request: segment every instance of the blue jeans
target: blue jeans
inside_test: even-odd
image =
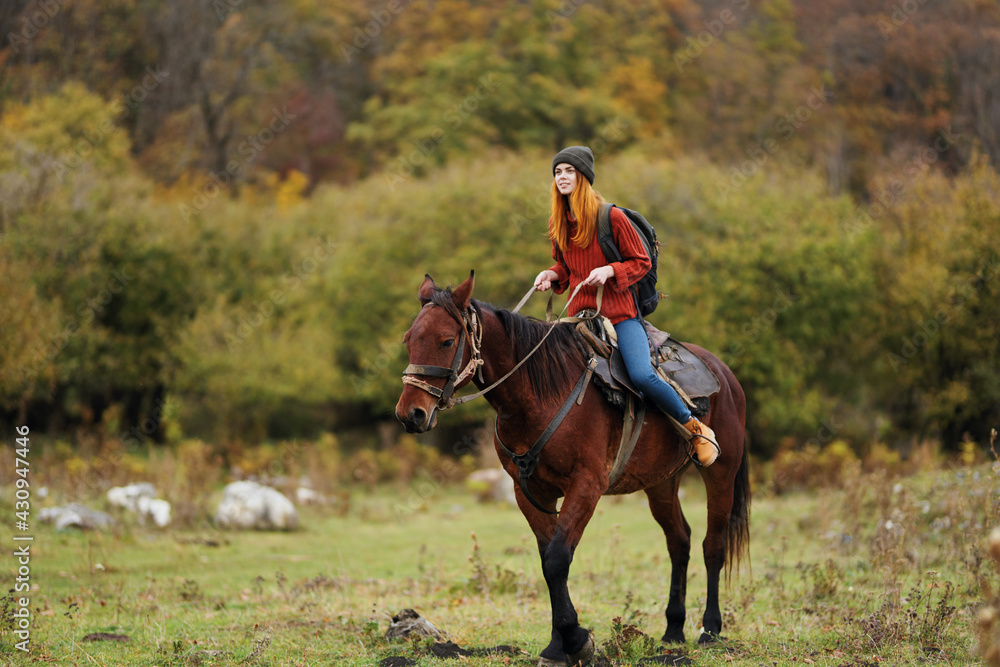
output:
[[[691,413],[677,393],[670,385],[657,375],[651,363],[649,342],[644,326],[638,318],[631,318],[614,325],[618,341],[618,346],[621,352],[630,378],[635,386],[658,407],[682,424],[686,423],[691,417]]]

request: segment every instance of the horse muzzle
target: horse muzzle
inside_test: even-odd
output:
[[[429,411],[417,406],[412,407],[404,414],[400,411],[404,408],[397,406],[396,414],[397,418],[404,426],[408,433],[423,433],[435,428],[437,421],[437,407],[431,407]]]

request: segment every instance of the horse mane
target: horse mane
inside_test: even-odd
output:
[[[550,324],[534,318],[527,317],[502,309],[490,307],[504,328],[514,356],[518,361],[526,357],[550,330],[555,327],[542,346],[528,360],[522,368],[526,373],[534,393],[544,401],[562,397],[552,391],[577,380],[585,368],[586,353],[572,326],[565,324]]]
[[[526,357],[548,332],[551,327],[555,328],[542,346],[527,361],[522,368],[526,373],[534,393],[544,402],[560,397],[551,390],[576,381],[585,368],[586,353],[572,326],[561,324],[553,325],[534,318],[526,317],[501,308],[473,299],[472,304],[481,311],[485,309],[493,313],[498,319],[506,333],[514,358],[518,361]],[[436,288],[430,296],[431,302],[442,308],[458,321],[462,321],[462,315],[454,301],[452,288]]]

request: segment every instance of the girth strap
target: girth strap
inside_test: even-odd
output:
[[[621,441],[611,470],[609,474],[609,490],[614,486],[627,464],[633,452],[642,430],[645,414],[645,403],[640,401],[638,414],[633,417],[637,400],[629,393],[623,423]]]
[[[558,511],[547,510],[535,499],[528,489],[527,482],[535,470],[539,461],[541,451],[558,428],[572,407],[577,398],[583,391],[592,373],[586,371],[578,381],[570,394],[554,418],[528,451],[524,454],[519,455],[506,447],[500,438],[497,425],[495,422],[495,436],[498,444],[507,453],[518,468],[520,488],[526,497],[536,509],[547,514],[558,514]]]

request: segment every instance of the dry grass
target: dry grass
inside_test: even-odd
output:
[[[459,659],[467,665],[531,664],[547,640],[548,602],[532,538],[517,509],[479,504],[475,496],[415,462],[421,454],[405,443],[394,470],[410,470],[409,482],[356,481],[349,453],[330,457],[325,492],[338,502],[303,510],[303,530],[291,533],[228,533],[215,530],[207,519],[229,456],[197,443],[158,452],[146,471],[166,494],[189,494],[189,520],[160,532],[121,515],[118,529],[108,533],[59,532],[37,526],[32,562],[33,658],[65,664],[132,665],[371,665],[393,657],[424,665],[441,663],[428,642],[390,643],[383,638],[390,614],[414,607],[471,653]],[[870,666],[892,664],[976,664],[981,656],[995,666],[1000,652],[1000,536],[990,543],[986,537],[1000,522],[1000,464],[936,460],[928,469],[908,472],[844,465],[838,487],[778,490],[759,477],[751,528],[753,572],[742,571],[722,597],[726,641],[714,647],[674,647],[695,664]],[[659,643],[670,563],[662,538],[640,496],[602,500],[574,560],[570,586],[583,623],[594,630],[603,664],[631,664],[664,654]],[[52,484],[49,502],[61,497],[101,500],[57,466],[53,446],[32,462],[32,482]],[[696,637],[704,602],[705,574],[696,545],[689,574],[687,636]],[[704,531],[704,489],[695,477],[684,482],[684,505],[697,543]],[[330,442],[303,444],[285,471],[316,473],[317,456],[330,454]],[[0,659],[13,663],[9,618],[11,595],[0,604]],[[126,482],[127,458],[104,479],[100,485]],[[128,636],[130,641],[82,641],[96,633]],[[10,587],[16,567],[3,567],[4,590]],[[5,493],[0,510],[13,517],[12,501]],[[259,452],[257,470],[274,470]],[[433,463],[442,471],[458,464],[441,459]],[[11,545],[8,524],[2,525],[0,539]],[[510,648],[492,654],[485,650],[498,644]],[[282,460],[280,444],[269,461]]]

